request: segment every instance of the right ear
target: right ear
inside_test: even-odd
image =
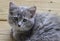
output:
[[[13,2],[10,2],[9,5],[9,12],[12,16],[14,10],[18,8],[17,7]]]
[[[10,2],[9,5],[9,10],[12,11],[18,7],[12,2]]]

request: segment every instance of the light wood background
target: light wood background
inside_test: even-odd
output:
[[[15,4],[19,6],[20,5],[32,6],[36,5],[34,6],[37,6],[37,11],[44,12],[49,12],[56,13],[60,15],[60,0],[14,0],[12,1],[16,3]],[[0,41],[12,41],[10,37],[10,27],[7,21],[5,20],[7,20],[8,12],[9,4],[10,0],[0,0]]]

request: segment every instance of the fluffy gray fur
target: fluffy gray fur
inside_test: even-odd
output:
[[[38,13],[40,14],[36,14],[36,8],[34,5],[33,7],[21,6],[19,7],[14,4],[15,3],[10,2],[9,6],[9,10],[8,21],[12,28],[11,29],[11,34],[13,38],[17,41],[60,41],[60,18],[57,16],[53,14],[45,13],[40,13],[42,14]]]

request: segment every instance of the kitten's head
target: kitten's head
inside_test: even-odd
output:
[[[9,9],[9,14],[8,18],[9,16],[8,20],[10,25],[15,29],[21,31],[27,31],[31,29],[34,24],[34,18],[33,17],[36,11],[36,7],[35,6],[31,7],[21,6],[19,7],[14,4],[15,3],[10,2]]]

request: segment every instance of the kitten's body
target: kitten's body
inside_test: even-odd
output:
[[[33,34],[29,40],[26,41],[60,41],[60,23],[59,19],[60,21],[59,17],[53,14],[51,14],[45,13],[47,14],[44,13],[42,14],[37,14],[35,18],[35,25],[33,30]]]
[[[12,3],[10,3],[10,9],[9,13],[10,11],[9,17],[8,21],[9,19],[9,23],[12,27],[12,31],[11,32],[13,33],[11,33],[14,39],[18,41],[60,41],[60,35],[59,37],[60,33],[60,21],[59,17],[53,14],[48,14],[50,13],[46,14],[48,13],[44,14],[46,13],[41,14],[39,13],[40,14],[35,14],[36,8],[36,7],[27,8],[23,7],[17,7]]]

